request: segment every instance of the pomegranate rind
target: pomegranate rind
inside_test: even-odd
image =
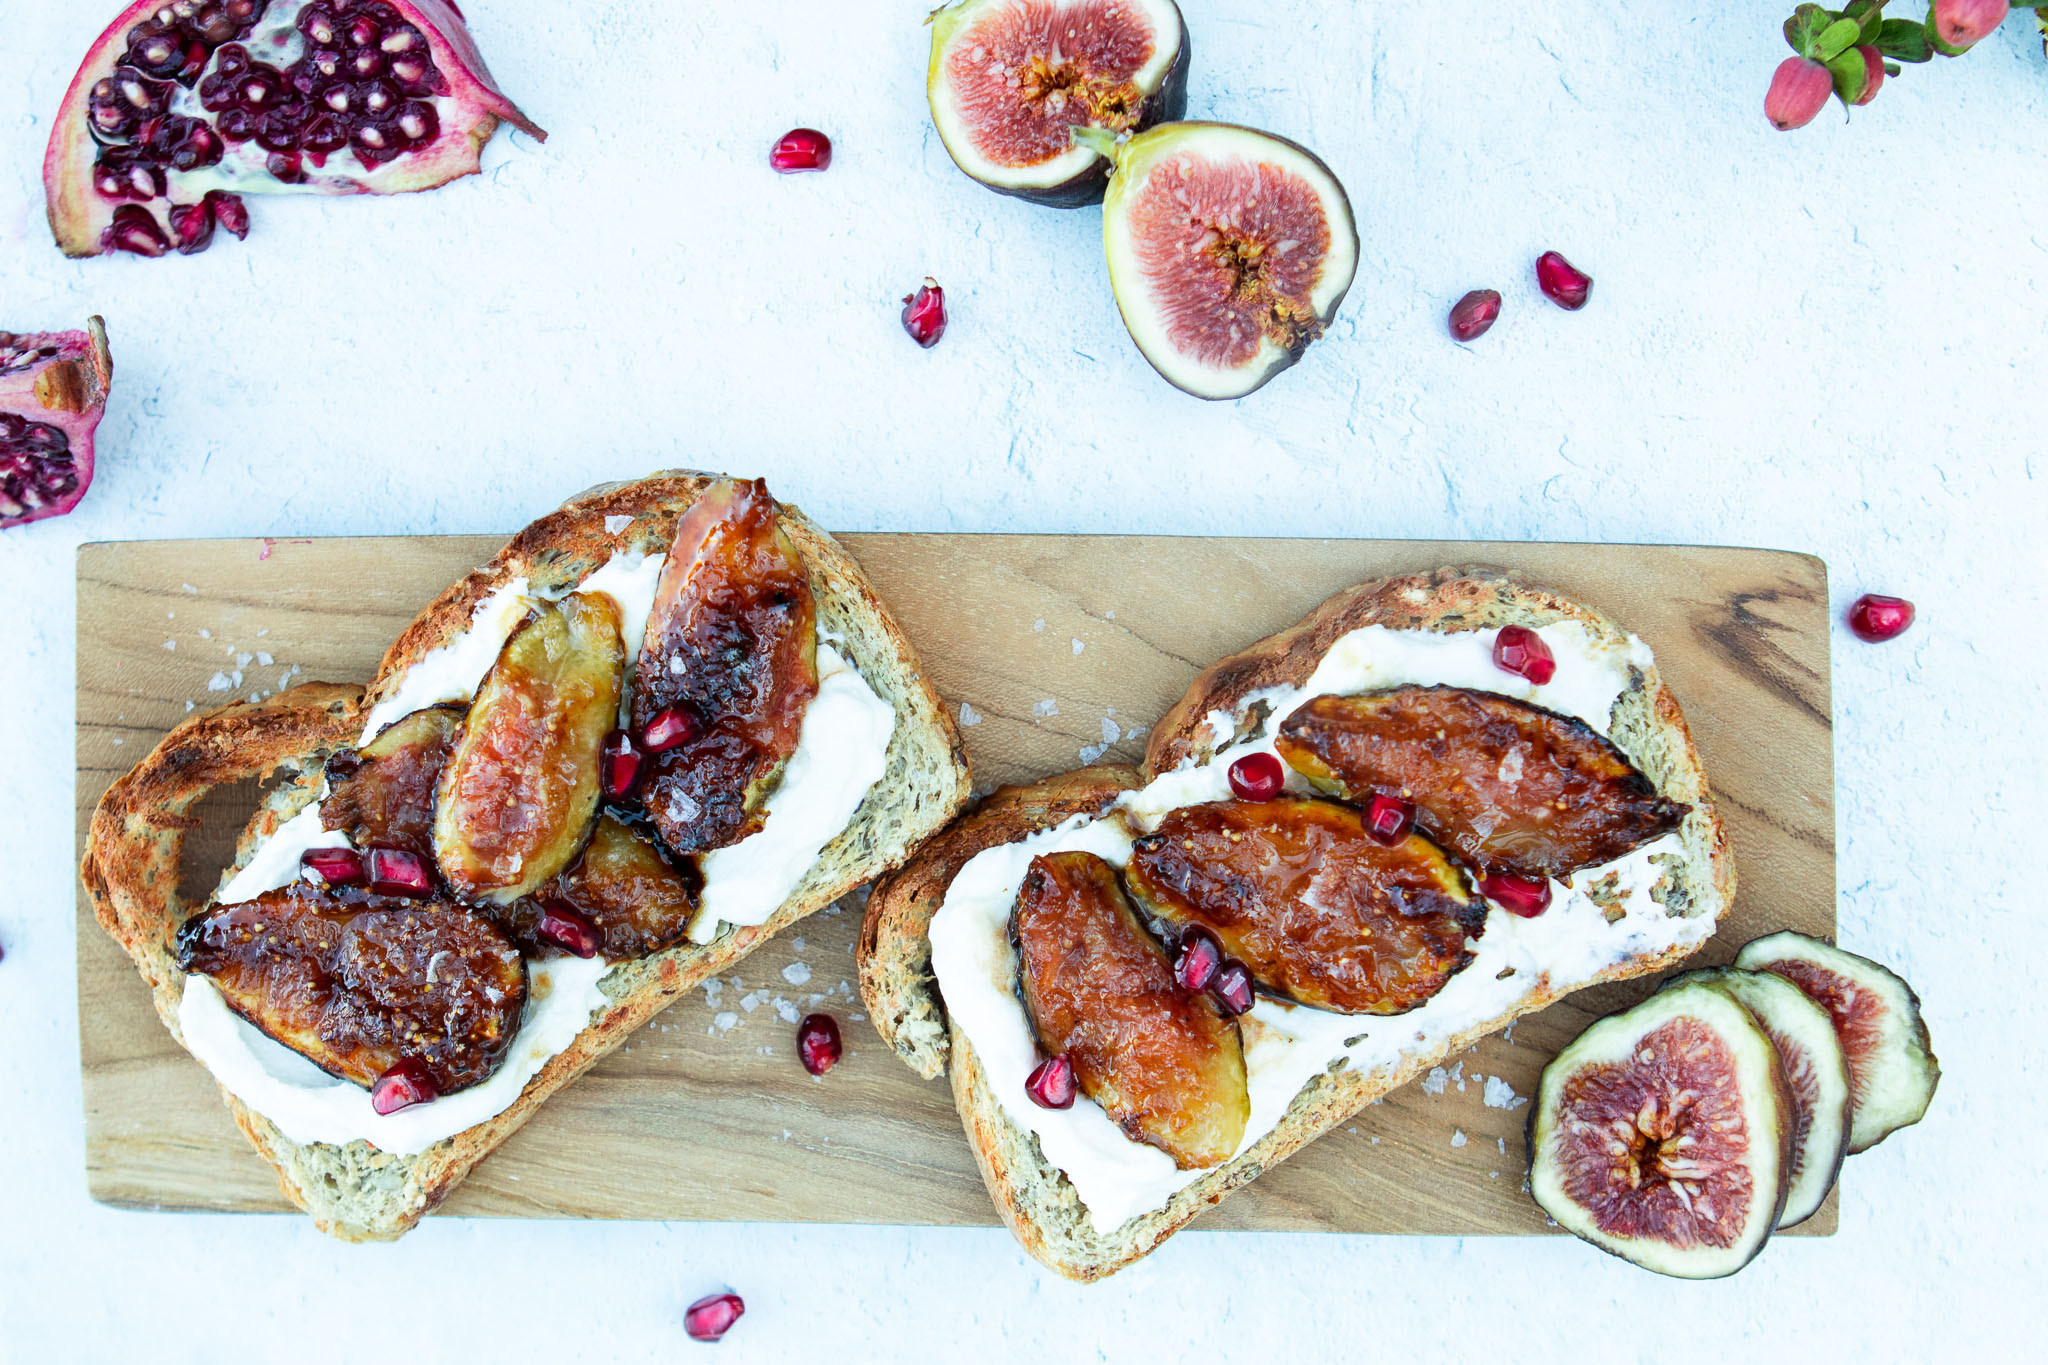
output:
[[[1904,980],[1884,966],[1820,940],[1789,930],[1750,942],[1736,957],[1736,967],[1784,976],[1829,1012],[1847,1061],[1853,1095],[1848,1153],[1863,1152],[1894,1132],[1919,1122],[1930,1105],[1941,1075],[1922,1016],[1919,998]]]
[[[395,194],[427,190],[480,171],[480,152],[503,120],[543,142],[547,135],[497,88],[459,11],[445,0],[387,0],[407,21],[420,28],[450,89],[434,99],[441,129],[432,144],[377,167],[365,168],[345,153],[333,154],[350,174],[310,171],[304,183],[283,183],[263,170],[260,149],[253,164],[229,155],[218,165],[191,172],[169,171],[170,189],[164,199],[143,204],[155,217],[157,203],[197,203],[210,189],[239,194]],[[104,253],[103,236],[120,204],[103,198],[93,186],[92,169],[100,148],[90,132],[88,112],[91,88],[121,63],[130,29],[163,5],[163,0],[136,0],[119,14],[89,49],[72,80],[55,119],[43,166],[47,214],[55,242],[69,258],[84,258]],[[292,5],[294,16],[306,6]]]
[[[1596,1021],[1544,1069],[1528,1122],[1531,1194],[1558,1225],[1601,1249],[1657,1273],[1688,1279],[1720,1278],[1743,1268],[1766,1244],[1783,1208],[1790,1162],[1791,1101],[1777,1051],[1757,1018],[1728,991],[1702,981],[1663,990],[1629,1010]],[[1665,1114],[1673,1118],[1661,1140],[1643,1146],[1641,1124],[1658,1125]]]
[[[931,15],[932,43],[927,75],[927,93],[934,125],[949,156],[964,173],[990,189],[1047,206],[1072,208],[1101,202],[1110,172],[1109,158],[1078,140],[1053,157],[1018,165],[999,160],[983,147],[951,69],[955,56],[970,45],[983,24],[1013,10],[1053,12],[1075,8],[1075,0],[962,0]],[[1123,129],[1084,120],[1085,126],[1101,127],[1110,133],[1137,132],[1184,116],[1191,41],[1183,18],[1174,0],[1122,0],[1138,12],[1155,45],[1147,61],[1132,74],[1129,82],[1144,98]]]
[[[1129,139],[1119,149],[1104,204],[1104,243],[1110,283],[1125,325],[1143,356],[1164,379],[1191,395],[1210,400],[1236,399],[1254,392],[1297,361],[1328,326],[1355,279],[1360,244],[1348,196],[1330,168],[1310,150],[1277,135],[1226,123],[1183,122],[1163,125]],[[1327,237],[1313,271],[1293,271],[1306,287],[1284,292],[1286,316],[1261,319],[1256,343],[1222,364],[1192,353],[1175,325],[1188,323],[1190,309],[1170,295],[1161,276],[1173,249],[1159,228],[1137,222],[1148,214],[1152,196],[1172,194],[1170,177],[1249,170],[1265,199],[1310,197]],[[1206,281],[1210,294],[1217,294],[1221,283],[1211,277],[1214,267],[1194,258],[1180,283]],[[1235,326],[1217,298],[1213,313],[1196,321],[1213,328]],[[1170,230],[1187,237],[1205,219],[1175,217]],[[1193,244],[1182,249],[1192,258]]]
[[[58,353],[47,361],[0,375],[0,409],[33,421],[58,427],[66,435],[77,480],[74,488],[47,505],[12,515],[0,514],[0,529],[8,529],[73,511],[89,490],[95,470],[95,436],[111,385],[112,364],[102,317],[89,317],[86,330],[16,335],[15,346],[26,352],[54,345]],[[60,366],[69,367],[62,382],[56,382],[52,373]]]
[[[1791,1165],[1786,1202],[1778,1224],[1781,1229],[1803,1222],[1819,1209],[1835,1182],[1848,1151],[1851,1093],[1847,1062],[1828,1013],[1786,979],[1766,972],[1712,968],[1681,974],[1665,984],[1667,989],[1698,980],[1726,989],[1754,1013],[1777,1048],[1793,1104]]]

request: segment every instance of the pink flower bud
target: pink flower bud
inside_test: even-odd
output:
[[[2006,17],[2010,8],[2009,0],[1934,0],[1934,22],[1936,31],[1943,41],[1953,47],[1969,47],[1990,34]]]
[[[1832,78],[1827,68],[1818,62],[1795,56],[1785,59],[1777,68],[1766,96],[1765,113],[1772,125],[1782,131],[1805,126],[1821,111],[1832,92]]]
[[[1861,92],[1847,102],[1853,105],[1860,106],[1869,104],[1882,86],[1885,76],[1882,54],[1874,45],[1860,45],[1856,50],[1863,58],[1865,70],[1864,81]]]

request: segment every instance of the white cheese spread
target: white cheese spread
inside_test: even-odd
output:
[[[1005,1113],[1035,1134],[1046,1160],[1065,1173],[1101,1234],[1160,1206],[1202,1172],[1180,1170],[1163,1151],[1128,1139],[1098,1106],[1080,1096],[1068,1110],[1041,1109],[1027,1098],[1024,1080],[1040,1058],[1017,992],[1017,962],[1006,929],[1029,861],[1040,854],[1081,848],[1121,868],[1130,859],[1131,841],[1178,807],[1230,797],[1227,768],[1250,751],[1270,751],[1279,722],[1308,699],[1408,684],[1448,684],[1499,692],[1578,718],[1607,735],[1614,702],[1629,685],[1631,669],[1651,670],[1650,651],[1632,636],[1624,650],[1601,642],[1577,622],[1564,621],[1539,630],[1558,661],[1555,677],[1540,688],[1492,664],[1493,631],[1446,633],[1366,627],[1339,638],[1305,685],[1270,689],[1245,698],[1272,708],[1258,734],[1124,796],[1104,819],[1080,818],[976,855],[956,875],[929,929],[934,972],[952,1020],[969,1040]],[[1261,998],[1242,1022],[1251,1110],[1240,1155],[1274,1129],[1304,1084],[1333,1067],[1389,1072],[1405,1059],[1506,1012],[1542,981],[1559,991],[1575,989],[1627,957],[1702,942],[1714,931],[1711,917],[1672,917],[1649,894],[1664,873],[1657,859],[1677,854],[1677,836],[1670,834],[1610,864],[1553,883],[1554,902],[1539,918],[1523,919],[1494,907],[1469,965],[1417,1010],[1391,1017],[1343,1015]],[[1208,721],[1220,743],[1236,734],[1238,716],[1217,712]],[[1587,891],[1613,874],[1600,899],[1622,912],[1612,924]],[[1290,789],[1311,790],[1289,770]]]

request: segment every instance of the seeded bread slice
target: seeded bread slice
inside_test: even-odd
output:
[[[599,983],[609,1003],[568,1048],[547,1063],[508,1110],[410,1157],[381,1152],[365,1142],[299,1144],[223,1089],[235,1122],[276,1170],[285,1192],[326,1231],[350,1241],[395,1239],[442,1202],[463,1177],[547,1100],[679,995],[787,927],[899,863],[966,804],[970,781],[964,747],[911,645],[842,546],[787,504],[781,522],[805,557],[823,628],[897,716],[884,775],[785,903],[761,927],[727,928],[712,944],[683,946],[614,967]],[[184,983],[171,946],[175,930],[197,908],[178,895],[185,834],[198,823],[190,812],[213,790],[253,777],[286,779],[271,791],[241,837],[223,886],[275,829],[316,797],[325,756],[356,741],[371,706],[395,689],[407,666],[468,628],[476,604],[502,583],[523,574],[535,590],[567,589],[619,550],[667,551],[679,518],[716,476],[676,472],[590,490],[522,531],[492,561],[447,590],[423,611],[388,652],[369,688],[310,682],[258,703],[243,703],[187,718],[101,799],[89,830],[81,874],[101,924],[132,957],[168,1029],[182,1043],[177,1014]]]
[[[927,929],[954,875],[976,853],[1113,802],[1120,791],[1191,761],[1206,762],[1219,745],[1207,718],[1219,709],[1250,731],[1258,722],[1240,712],[1246,698],[1266,687],[1303,684],[1338,637],[1369,624],[1448,632],[1579,619],[1599,638],[1621,645],[1627,634],[1603,613],[1491,569],[1448,569],[1361,585],[1331,598],[1297,625],[1225,658],[1204,672],[1153,730],[1143,771],[1094,768],[996,792],[873,889],[860,946],[860,983],[875,1025],[910,1066],[928,1078],[948,1069],[961,1121],[1000,1215],[1032,1256],[1071,1279],[1098,1280],[1142,1257],[1213,1204],[1382,1096],[1471,1044],[1567,994],[1539,977],[1513,1008],[1421,1054],[1372,1070],[1322,1073],[1301,1090],[1277,1126],[1244,1154],[1196,1179],[1162,1206],[1100,1235],[1066,1176],[1046,1162],[1031,1131],[1012,1122],[990,1088],[969,1039],[948,1021],[931,973]],[[1733,900],[1735,872],[1702,766],[1676,701],[1654,669],[1634,671],[1612,717],[1612,737],[1664,795],[1694,807],[1678,831],[1680,852],[1653,893],[1670,914],[1717,920]],[[1654,973],[1684,958],[1683,947],[1622,962],[1597,977],[1609,982]]]

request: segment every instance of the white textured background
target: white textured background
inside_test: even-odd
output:
[[[1270,127],[1318,149],[1350,188],[1365,242],[1358,281],[1329,340],[1251,400],[1208,406],[1169,391],[1134,354],[1106,293],[1094,210],[1062,214],[991,195],[953,171],[923,114],[924,0],[753,0],[744,4],[467,0],[476,35],[503,85],[554,137],[499,136],[482,177],[415,199],[254,202],[255,234],[192,259],[63,261],[43,228],[40,153],[73,65],[114,4],[8,4],[0,69],[0,326],[31,331],[106,314],[119,367],[93,492],[72,517],[0,535],[0,868],[0,1357],[187,1359],[690,1358],[679,1309],[727,1282],[750,1304],[720,1358],[771,1360],[816,1344],[864,1357],[1492,1358],[2024,1357],[2042,1330],[2044,949],[2043,445],[2048,419],[2048,63],[2020,16],[1968,58],[1905,71],[1870,108],[1780,136],[1760,116],[1785,0],[1689,7],[1552,0],[1521,6],[1183,0],[1195,41],[1190,113]],[[1916,599],[1922,624],[1884,648],[1835,635],[1842,941],[1898,966],[1921,991],[1946,1076],[1929,1120],[1853,1163],[1838,1237],[1781,1242],[1739,1278],[1701,1286],[1658,1279],[1574,1242],[1188,1234],[1108,1284],[1084,1291],[1035,1268],[999,1231],[429,1221],[395,1248],[344,1248],[299,1219],[147,1215],[97,1208],[84,1194],[72,957],[72,549],[82,540],[219,535],[509,531],[588,483],[676,463],[759,472],[835,529],[1062,530],[1724,542],[1815,551],[1830,563],[1838,609],[1866,588]],[[930,354],[899,333],[896,301],[929,272],[949,288],[954,324]],[[764,150],[793,123],[828,129],[838,154],[828,175],[775,178]],[[1535,293],[1530,261],[1554,246],[1597,277],[1591,306],[1570,316]],[[1448,303],[1482,284],[1507,295],[1502,322],[1470,349],[1443,337]]]

